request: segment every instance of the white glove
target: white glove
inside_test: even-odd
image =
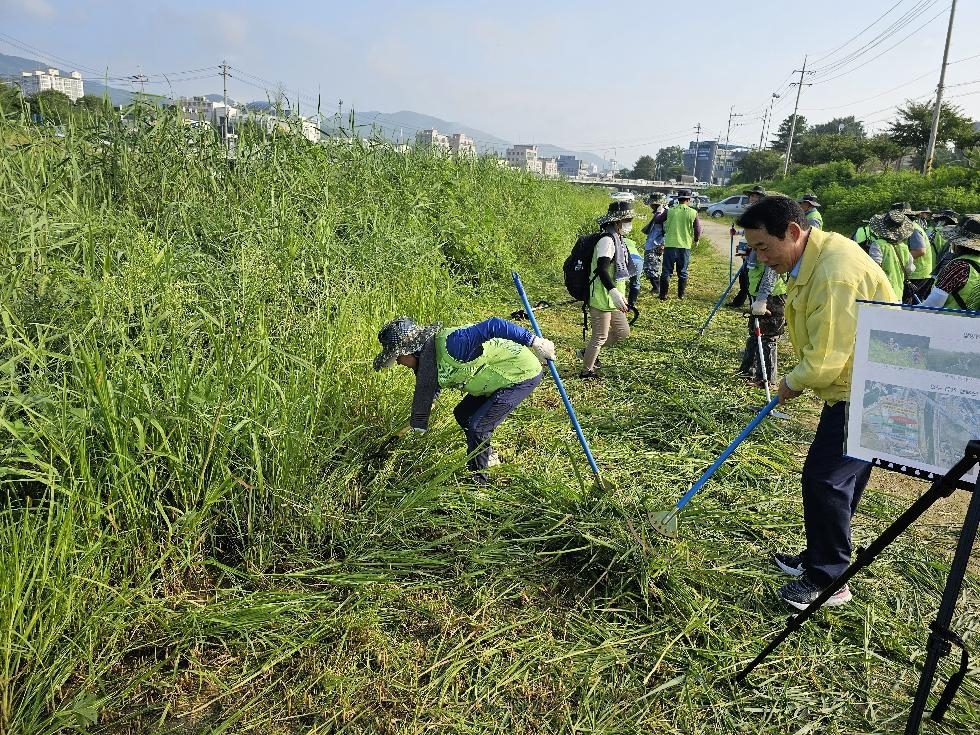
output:
[[[535,336],[531,343],[530,348],[535,355],[543,364],[549,361],[556,361],[555,345],[552,341],[545,338]]]
[[[752,302],[751,309],[751,314],[754,316],[766,316],[769,312],[767,306],[767,299],[757,299]]]
[[[618,290],[614,288],[608,292],[609,295],[615,307],[620,311],[626,313],[629,309],[626,300]]]
[[[905,268],[907,274],[912,275],[916,269],[916,265],[913,258],[910,256]]]

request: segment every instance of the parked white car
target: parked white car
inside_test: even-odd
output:
[[[737,216],[743,213],[748,207],[748,197],[743,195],[735,195],[726,198],[714,204],[708,206],[706,212],[712,217],[719,218],[725,215]]]

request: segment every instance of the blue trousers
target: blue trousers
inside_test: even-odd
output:
[[[679,248],[665,247],[663,257],[662,273],[661,279],[669,279],[675,269],[679,278],[686,279],[688,276],[688,269],[690,261],[691,249]]]
[[[544,373],[540,373],[534,377],[506,388],[501,388],[487,396],[466,395],[454,409],[454,415],[457,422],[464,431],[467,442],[467,448],[470,458],[467,463],[467,467],[476,474],[476,479],[486,482],[485,472],[490,450],[490,440],[493,432],[514,409],[535,389],[542,379]]]
[[[802,497],[807,546],[803,554],[803,563],[812,581],[826,587],[847,568],[851,561],[851,520],[871,473],[872,463],[844,456],[846,429],[847,403],[841,400],[832,406],[825,404],[802,470]]]

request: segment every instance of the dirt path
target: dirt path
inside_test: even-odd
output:
[[[710,239],[717,252],[726,259],[730,258],[731,246],[730,225],[724,220],[715,220],[707,216],[703,212],[699,214],[702,227],[702,233]]]

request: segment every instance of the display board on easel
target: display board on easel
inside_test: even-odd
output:
[[[949,471],[963,456],[968,441],[980,438],[980,318],[965,313],[860,304],[848,420],[847,454],[902,473],[931,480]],[[976,482],[977,470],[963,479]]]

